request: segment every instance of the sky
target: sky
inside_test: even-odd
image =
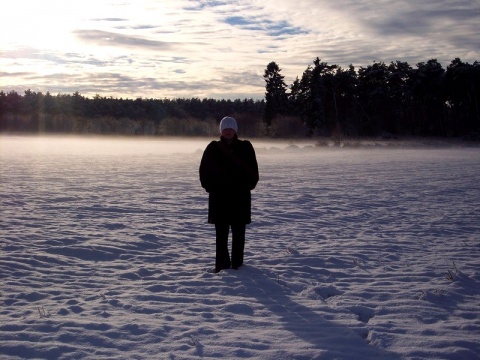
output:
[[[0,15],[0,90],[6,92],[15,91],[21,94],[28,89],[53,95],[79,93],[86,97],[143,98],[173,98],[262,99],[265,92],[264,72],[269,62],[276,61],[289,87],[318,56],[325,63],[348,67],[351,63],[357,69],[378,62],[407,61],[413,68],[417,63],[436,59],[446,68],[455,57],[470,63],[480,60],[480,0],[240,0],[87,0],[79,1],[51,0],[4,1]]]

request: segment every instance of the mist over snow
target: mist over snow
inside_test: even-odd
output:
[[[316,140],[301,142],[252,140],[259,161],[260,181],[253,193],[253,223],[248,226],[244,267],[214,274],[215,230],[207,221],[207,196],[198,181],[198,167],[203,150],[213,138],[195,139],[0,136],[1,251],[0,256],[0,354],[2,359],[448,359],[480,359],[480,147],[436,141],[386,142],[372,140],[316,146]]]

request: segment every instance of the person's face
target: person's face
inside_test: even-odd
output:
[[[229,140],[233,139],[235,134],[235,130],[230,128],[228,128],[223,130],[222,131],[222,135],[225,139]]]

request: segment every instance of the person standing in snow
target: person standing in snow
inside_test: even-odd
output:
[[[237,134],[238,129],[236,120],[231,117],[224,117],[220,123],[220,140],[211,142],[204,151],[201,161],[199,171],[201,186],[209,193],[208,210],[208,223],[215,224],[216,234],[216,249],[215,272],[230,268],[237,269],[243,264],[244,256],[245,236],[246,224],[251,223],[251,192],[256,186],[259,179],[258,166],[254,149],[251,143],[246,140],[239,140]],[[232,252],[230,257],[228,246],[228,239],[230,227],[232,231]]]

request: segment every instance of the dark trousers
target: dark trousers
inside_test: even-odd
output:
[[[243,264],[245,240],[245,236],[246,224],[215,224],[216,232],[216,254],[215,269],[217,272],[223,269],[228,269],[231,267],[235,270]],[[228,245],[228,239],[230,226],[232,230],[232,256],[230,261]]]

